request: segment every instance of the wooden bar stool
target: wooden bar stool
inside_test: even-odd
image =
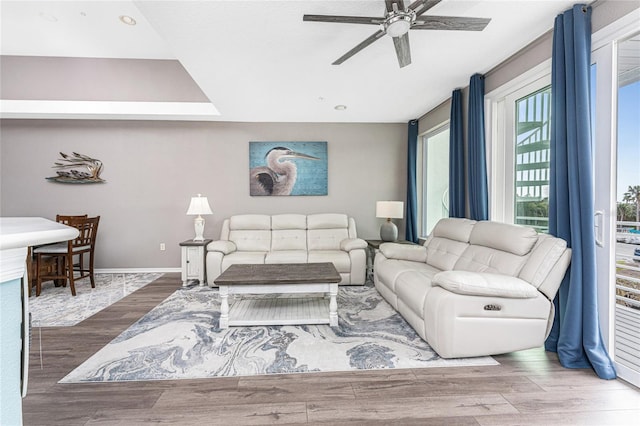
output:
[[[79,235],[75,239],[65,242],[39,247],[33,250],[36,257],[36,296],[40,295],[43,280],[64,280],[65,285],[68,280],[72,295],[76,296],[75,280],[90,277],[91,288],[95,288],[94,269],[94,257],[95,243],[100,216],[92,218],[84,217],[70,217],[65,218],[67,226],[72,226],[78,229]],[[56,258],[57,266],[53,272],[40,269],[45,264],[47,256]],[[84,254],[89,256],[89,268],[84,267]],[[74,263],[74,255],[79,257],[78,263]],[[79,276],[75,276],[74,271],[79,272]]]

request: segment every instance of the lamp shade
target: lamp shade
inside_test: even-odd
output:
[[[400,201],[378,201],[376,204],[376,218],[403,218],[404,208],[404,203]]]
[[[192,197],[187,213],[187,215],[204,215],[213,214],[208,201],[207,197],[203,197],[199,193],[197,197]]]

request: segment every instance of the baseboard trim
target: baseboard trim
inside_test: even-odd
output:
[[[181,272],[181,268],[109,268],[99,269],[98,268],[94,269],[94,273],[101,273],[105,274],[112,273],[166,273]]]

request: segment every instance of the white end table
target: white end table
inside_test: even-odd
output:
[[[204,286],[206,282],[205,261],[206,247],[213,239],[206,239],[202,241],[187,240],[180,243],[181,249],[181,260],[182,273],[181,277],[183,282],[183,288],[188,285],[189,280],[198,280],[200,286]]]

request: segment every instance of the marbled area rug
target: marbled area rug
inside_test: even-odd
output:
[[[119,336],[62,379],[61,383],[186,379],[308,372],[320,372],[398,368],[494,365],[499,364],[490,357],[445,360],[439,357],[371,286],[339,288],[338,301],[339,326],[335,328],[325,325],[303,326],[268,326],[234,327],[223,330],[218,328],[220,302],[217,289],[195,286],[178,290]]]
[[[33,296],[29,298],[29,310],[32,316],[32,327],[41,327],[72,326],[95,314],[126,296],[161,277],[162,273],[116,273],[112,274],[95,274],[95,288],[91,287],[89,277],[75,281],[76,297],[72,296],[69,287],[55,287],[53,281],[43,283],[41,295],[37,297]]]

